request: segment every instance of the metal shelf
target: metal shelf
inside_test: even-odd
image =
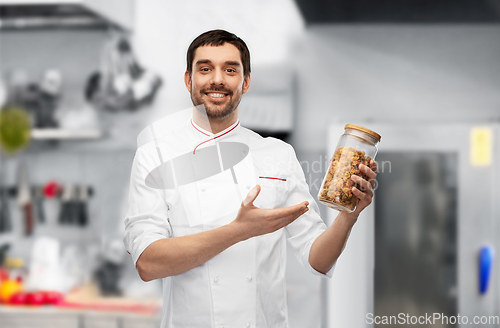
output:
[[[31,138],[34,140],[85,140],[98,139],[104,136],[101,130],[75,130],[53,129],[33,129],[31,132]]]
[[[10,8],[9,12],[6,16],[0,17],[0,27],[5,28],[20,28],[70,26],[97,26],[104,22],[108,22],[127,31],[131,31],[133,27],[134,11],[134,0],[25,0],[0,0],[0,8]],[[66,9],[69,7],[73,8],[70,10],[58,10],[62,8]]]

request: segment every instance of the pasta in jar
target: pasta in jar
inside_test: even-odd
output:
[[[367,180],[369,179],[364,173],[359,171],[359,165],[362,164],[369,166],[371,159],[368,155],[367,157],[364,152],[351,147],[339,147],[336,151],[333,157],[323,185],[320,192],[320,199],[332,202],[347,208],[352,211],[354,210],[358,199],[352,192],[352,187],[355,187],[361,190],[360,186],[351,180],[351,175],[355,174]]]
[[[370,168],[370,161],[375,158],[377,151],[377,145],[381,137],[376,133],[370,130],[360,126],[349,124],[345,126],[345,131],[330,162],[329,166],[318,194],[318,198],[320,202],[330,207],[341,211],[350,212],[354,211],[357,203],[358,199],[352,192],[352,188],[355,187],[363,191],[363,189],[351,179],[351,175],[356,175],[366,180],[370,179],[359,168],[362,163]]]

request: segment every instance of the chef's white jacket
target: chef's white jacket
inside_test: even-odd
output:
[[[152,243],[160,239],[183,236],[209,230],[229,223],[235,218],[242,200],[257,183],[261,186],[261,191],[254,204],[261,208],[282,208],[308,200],[310,210],[283,229],[235,244],[205,263],[184,273],[163,279],[163,301],[162,328],[226,328],[247,327],[270,328],[289,327],[287,311],[285,275],[287,240],[299,262],[313,273],[321,276],[332,277],[333,268],[325,275],[313,269],[308,260],[312,242],[327,228],[319,215],[318,205],[310,194],[302,169],[291,146],[275,138],[265,138],[241,126],[238,121],[230,127],[214,135],[198,126],[189,118],[173,133],[139,147],[134,158],[130,183],[129,208],[125,221],[124,243],[135,264],[143,251]],[[243,161],[233,167],[238,185],[234,184],[232,173],[228,170],[211,177],[172,189],[157,189],[148,187],[144,181],[153,169],[180,155],[217,144],[219,142],[239,142],[249,146],[249,153]]]

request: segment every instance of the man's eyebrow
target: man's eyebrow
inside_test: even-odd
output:
[[[200,59],[202,60],[198,60],[195,64],[195,66],[197,66],[203,64],[209,64],[212,62],[208,59]]]
[[[238,67],[241,66],[239,62],[237,61],[226,61],[225,64],[228,65],[234,66]]]
[[[200,59],[195,63],[195,67],[196,66],[204,64],[211,64],[212,62],[208,59]],[[242,65],[237,61],[226,61],[225,64],[227,65],[236,66],[234,67],[239,67]]]

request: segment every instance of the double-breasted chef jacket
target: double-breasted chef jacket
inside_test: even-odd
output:
[[[152,243],[160,239],[183,236],[210,230],[229,223],[235,218],[242,201],[250,190],[258,183],[262,189],[253,204],[260,208],[282,208],[308,200],[310,210],[287,226],[275,232],[252,238],[235,244],[201,265],[186,272],[163,279],[163,301],[162,328],[272,328],[289,327],[287,310],[285,273],[287,240],[299,262],[314,274],[331,278],[333,268],[325,275],[312,268],[308,260],[312,242],[327,228],[319,215],[318,205],[311,195],[303,172],[292,147],[283,141],[273,138],[264,138],[252,131],[241,126],[239,121],[216,135],[199,127],[189,116],[176,131],[139,147],[134,158],[130,180],[129,207],[125,220],[124,244],[135,264],[143,251]],[[229,142],[237,142],[248,146],[249,152],[245,158],[231,168],[209,177],[173,188],[152,188],[144,181],[157,168],[182,155]],[[184,169],[177,164],[176,171]]]

